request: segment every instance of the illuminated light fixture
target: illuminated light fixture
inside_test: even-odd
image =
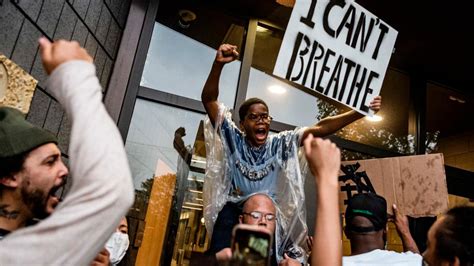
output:
[[[466,102],[465,100],[454,96],[449,96],[449,99],[456,102],[463,104]]]
[[[295,3],[295,0],[276,0],[277,3],[284,6],[289,7],[293,7]]]
[[[205,220],[203,216],[200,221],[202,225],[203,224],[205,223]]]
[[[185,29],[189,28],[189,27],[193,21],[195,21],[197,17],[195,13],[189,10],[182,9],[184,10],[179,10],[178,13],[179,17],[178,24],[181,28]]]
[[[188,191],[190,192],[202,194],[204,192],[201,191],[189,189]]]
[[[372,117],[368,116],[365,117],[365,119],[371,122],[379,122],[383,120],[383,118],[382,117],[377,115],[373,115]]]
[[[273,86],[269,86],[268,89],[271,92],[275,94],[282,94],[286,93],[286,89],[281,86],[277,85],[271,85]]]
[[[191,178],[187,177],[189,178],[186,180],[191,181],[202,183],[205,181],[203,180],[202,180],[194,178],[195,179]]]
[[[187,205],[194,206],[202,207],[204,205],[202,204],[190,202],[186,202],[183,204]]]
[[[182,208],[184,209],[199,210],[199,211],[203,209],[201,208],[199,208],[187,206],[183,206]]]
[[[270,30],[264,27],[257,25],[257,27],[256,31],[259,32],[263,32],[261,33],[266,32],[270,31]]]

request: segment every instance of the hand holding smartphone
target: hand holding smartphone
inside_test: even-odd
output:
[[[249,265],[266,266],[270,265],[271,251],[273,237],[271,233],[268,229],[254,225],[239,224],[234,227],[232,237],[232,257],[230,265]]]

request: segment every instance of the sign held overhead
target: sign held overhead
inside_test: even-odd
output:
[[[370,101],[379,94],[398,32],[380,19],[353,1],[337,0],[297,0],[285,33],[273,74],[302,85],[350,107],[359,112],[366,115],[372,115],[369,105]]]

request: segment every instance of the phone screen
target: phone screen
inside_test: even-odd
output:
[[[270,255],[271,245],[271,238],[270,234],[256,230],[254,230],[247,228],[236,228],[234,231],[234,235],[232,247],[232,259],[233,265],[268,265],[270,260],[271,254]]]

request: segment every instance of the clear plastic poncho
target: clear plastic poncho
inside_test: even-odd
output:
[[[277,173],[276,186],[271,190],[260,190],[244,196],[238,196],[230,195],[232,184],[231,166],[229,161],[230,152],[228,147],[221,137],[219,129],[225,117],[230,120],[231,114],[224,105],[220,105],[218,116],[213,127],[207,116],[205,121],[204,130],[206,149],[206,175],[203,190],[204,214],[206,229],[212,235],[214,225],[220,211],[228,201],[238,203],[245,201],[250,196],[257,193],[264,193],[270,195],[276,204],[277,214],[277,222],[274,240],[277,260],[282,260],[284,252],[306,264],[308,247],[306,243],[307,233],[304,182],[304,176],[301,172],[298,157],[299,143],[296,137],[290,138],[284,143],[292,152],[282,155],[280,151],[279,156],[286,156]],[[286,131],[279,134],[287,134]]]

